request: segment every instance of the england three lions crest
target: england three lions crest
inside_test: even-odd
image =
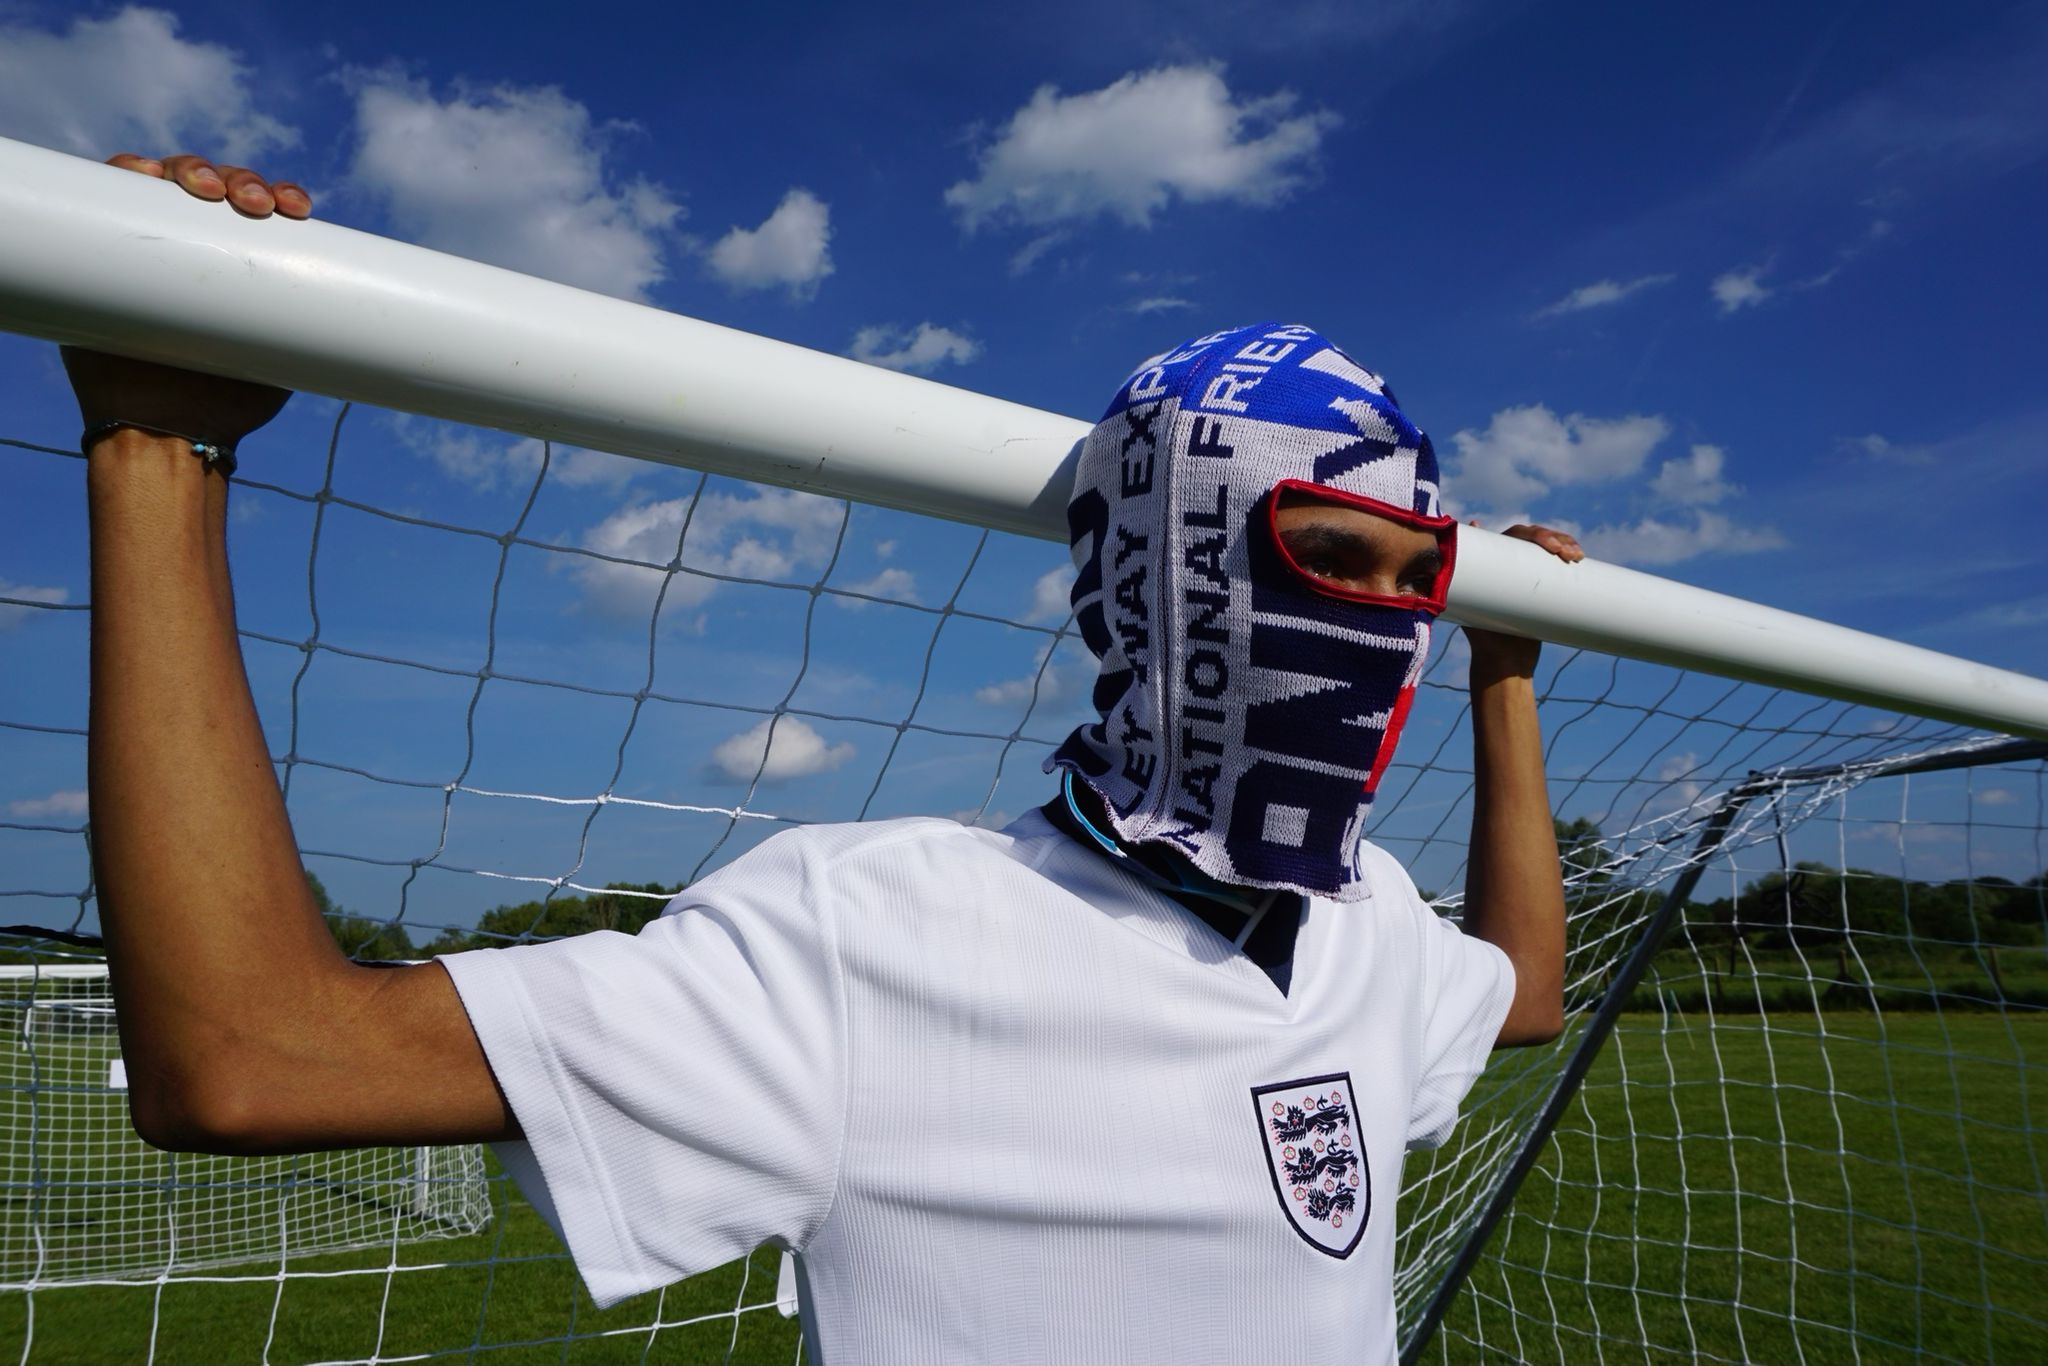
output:
[[[1279,1083],[1253,1089],[1252,1096],[1273,1187],[1286,1216],[1303,1239],[1328,1256],[1347,1258],[1358,1244],[1368,1223],[1371,1205],[1371,1181],[1362,1150],[1349,1073],[1339,1073]]]

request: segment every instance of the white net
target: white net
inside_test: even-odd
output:
[[[1571,1027],[1554,1047],[1499,1054],[1447,1150],[1408,1162],[1397,1287],[1405,1332],[1420,1323],[1555,1093],[1563,1116],[1426,1349],[1451,1358],[1633,1358],[1663,1350],[1741,1359],[1880,1356],[1900,1345],[1969,1359],[2020,1354],[2043,1237],[2029,1041],[2044,999],[2040,761],[1980,773],[1871,777],[1885,760],[1982,742],[1966,729],[1555,648],[1539,676],[1553,797],[1572,844]],[[303,398],[245,452],[232,533],[245,656],[302,846],[344,941],[368,957],[510,942],[640,923],[677,887],[789,823],[933,813],[1000,825],[1049,796],[1040,760],[1084,711],[1092,665],[1066,621],[1062,547]],[[490,1228],[478,1234],[336,1254],[290,1231],[243,1263],[195,1270],[159,1259],[145,1284],[66,1286],[37,1271],[0,1297],[0,1327],[32,1355],[354,1361],[478,1354],[788,1361],[800,1351],[770,1253],[599,1313],[537,1217],[489,1166]],[[56,434],[0,444],[0,548],[0,621],[23,646],[0,653],[0,917],[51,931],[94,929],[83,790],[85,638],[80,463]],[[1449,632],[1390,775],[1373,832],[1447,908],[1459,899],[1472,790],[1461,640]],[[1706,874],[1577,1093],[1559,1085],[1673,878],[1697,864]],[[1756,772],[1830,772],[1831,776],[1750,789],[1715,850],[1700,851],[1702,826]],[[1930,897],[1985,905],[2005,909],[1931,921]],[[47,1201],[47,1173],[30,1168],[9,1199]],[[21,961],[59,962],[60,944],[22,939]]]
[[[48,963],[0,966],[1,1089],[6,1143],[0,1154],[0,1186],[8,1200],[0,1219],[0,1290],[160,1275],[316,1254],[479,1233],[490,1220],[481,1150],[475,1147],[351,1150],[288,1158],[236,1159],[164,1153],[136,1138],[126,1114],[126,1081],[105,965]]]
[[[1548,1054],[1497,1055],[1452,1146],[1408,1175],[1402,1267],[1405,1320],[1411,1331],[1540,1111],[1555,1097],[1562,1114],[1427,1348],[1431,1358],[1570,1362],[1667,1356],[1728,1361],[2031,1360],[2044,1322],[2038,1289],[2048,1271],[2041,1154],[2043,1045],[2048,1045],[2048,844],[2043,832],[2048,745],[1963,743],[1905,757],[1730,780],[1675,818],[1581,844],[1574,856],[1568,1032]],[[1682,863],[1704,875],[1688,896],[1669,900],[1670,923],[1637,986],[1615,981],[1668,899],[1647,893]],[[1602,1006],[1616,1025],[1576,1091],[1556,1094],[1557,1053],[1582,1054]]]

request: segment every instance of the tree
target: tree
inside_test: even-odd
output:
[[[611,883],[603,891],[585,896],[556,897],[501,906],[482,914],[474,932],[448,930],[425,948],[426,955],[505,946],[512,943],[556,939],[604,929],[633,934],[660,914],[667,901],[688,884]]]
[[[1611,852],[1605,844],[1600,825],[1582,815],[1568,822],[1554,817],[1553,826],[1568,887],[1574,894],[1603,885],[1612,880]]]
[[[351,913],[334,901],[319,877],[310,870],[304,870],[306,881],[317,907],[339,947],[351,959],[367,962],[403,961],[416,959],[419,954],[404,927],[395,921],[381,921]]]

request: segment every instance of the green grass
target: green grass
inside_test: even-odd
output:
[[[1655,1016],[1627,1017],[1447,1322],[1433,1355],[1447,1360],[1605,1360],[1888,1361],[1923,1353],[1965,1361],[2037,1359],[2048,1306],[2048,1225],[2041,1187],[2048,1021],[2017,1014],[1842,1014],[1724,1018],[1712,1032],[1696,1013],[1666,1031]],[[204,1274],[231,1278],[53,1289],[0,1295],[0,1359],[20,1356],[33,1312],[33,1362],[140,1361],[154,1340],[157,1361],[213,1366],[257,1359],[277,1317],[269,1359],[284,1362],[440,1353],[492,1362],[641,1361],[648,1334],[599,1335],[656,1321],[654,1295],[600,1314],[581,1291],[554,1238],[525,1203],[497,1181],[498,1216],[487,1234],[375,1252],[295,1259],[283,1287],[261,1264]],[[766,1309],[663,1330],[650,1361],[719,1361],[756,1362],[792,1362],[798,1349],[795,1324]],[[724,1314],[742,1299],[738,1263],[670,1290],[657,1309],[663,1323]],[[776,1254],[753,1257],[746,1302],[772,1299]]]
[[[721,1362],[752,1363],[789,1363],[797,1357],[797,1325],[769,1307],[730,1317],[746,1273],[746,1301],[757,1305],[773,1299],[779,1254],[768,1250],[655,1295],[600,1313],[581,1289],[556,1239],[531,1208],[496,1181],[500,1208],[492,1230],[480,1235],[412,1244],[389,1252],[357,1253],[292,1259],[292,1278],[280,1283],[260,1264],[207,1273],[166,1283],[66,1287],[0,1295],[0,1357],[19,1359],[33,1320],[32,1362],[101,1363],[144,1360],[154,1339],[156,1361],[211,1366],[258,1360],[269,1337],[271,1361],[360,1360],[439,1352],[491,1362],[639,1362],[650,1338],[646,1330],[605,1337],[607,1331],[667,1323],[651,1361]]]
[[[1432,1354],[1448,1359],[1589,1360],[1884,1361],[1931,1355],[1963,1361],[2038,1361],[2048,1302],[2048,1222],[2040,1176],[2048,1157],[2048,1090],[2038,1069],[2048,1053],[2048,1020],[1983,1013],[1886,1015],[1848,1012],[1783,1020],[1751,1016],[1663,1029],[1657,1017],[1626,1017],[1490,1247]]]

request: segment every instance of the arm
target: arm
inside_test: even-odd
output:
[[[136,1129],[165,1148],[253,1152],[378,1143],[444,1142],[505,1137],[517,1132],[450,981],[438,965],[374,970],[351,964],[335,946],[311,899],[239,655],[225,541],[228,480],[192,454],[187,443],[124,426],[91,445],[87,470],[93,603],[89,759],[96,877]],[[81,351],[64,354],[87,426],[120,418],[227,444],[268,421],[286,399],[281,391]],[[151,166],[207,198],[229,197],[246,212],[288,206],[292,192],[230,167],[209,186],[188,158],[176,158]]]
[[[1470,689],[1475,756],[1475,791],[1463,928],[1502,949],[1515,965],[1516,993],[1495,1046],[1547,1043],[1562,1033],[1565,911],[1561,867],[1547,791],[1533,680],[1540,642],[1467,628],[1471,651]],[[1541,528],[1517,526],[1507,533],[1535,542],[1570,562],[1584,557],[1573,538]]]

